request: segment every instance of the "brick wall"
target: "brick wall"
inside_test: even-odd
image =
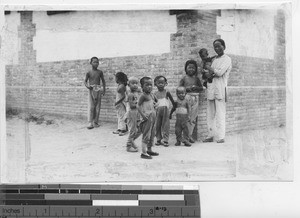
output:
[[[35,63],[35,52],[32,46],[32,38],[35,34],[35,26],[32,22],[32,12],[21,12],[21,23],[19,34],[21,39],[20,64],[6,67],[6,98],[8,108],[17,108],[29,111],[35,111],[47,114],[53,114],[85,118],[87,114],[87,90],[83,84],[85,74],[91,67],[88,60],[83,60],[39,63]],[[232,58],[233,68],[230,75],[228,91],[229,99],[227,106],[227,123],[226,127],[228,132],[285,124],[285,61],[285,57],[284,14],[280,10],[274,20],[277,33],[276,53],[274,60],[239,56],[228,54]],[[171,52],[160,55],[150,55],[134,56],[100,59],[99,69],[104,70],[104,75],[108,88],[106,96],[103,98],[100,119],[107,121],[117,121],[113,105],[115,96],[115,85],[113,73],[122,71],[131,76],[141,77],[148,74],[154,77],[161,74],[166,76],[168,80],[168,87],[175,98],[175,89],[180,79],[184,74],[184,65],[186,60],[191,59],[198,60],[198,50],[203,47],[210,48],[209,52],[213,55],[212,44],[213,40],[219,37],[216,33],[216,18],[221,11],[191,11],[177,15],[177,33],[170,35],[171,47]],[[206,134],[206,106],[205,91],[200,96],[200,108],[198,121],[198,136],[203,138]],[[174,119],[170,124],[174,127]],[[172,127],[170,132],[174,132]]]

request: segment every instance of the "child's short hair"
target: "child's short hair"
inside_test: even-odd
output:
[[[165,77],[161,75],[157,76],[156,76],[154,80],[154,83],[155,85],[157,81],[161,78],[163,78],[167,84],[167,80],[166,77]]]
[[[201,54],[205,51],[209,51],[205,48],[203,48],[199,50],[198,54],[201,56]]]
[[[122,72],[118,72],[115,74],[117,82],[124,83],[122,84],[127,85],[127,83],[128,79],[126,74]]]
[[[99,61],[99,58],[94,56],[94,58],[93,56],[90,60],[90,64],[93,60],[94,59],[95,59]]]
[[[140,81],[141,86],[142,88],[146,80],[151,80],[151,78],[146,76],[146,77],[141,78]]]
[[[176,88],[176,92],[181,91],[182,91],[186,92],[186,88],[184,86],[180,86]]]
[[[138,82],[139,81],[137,77],[131,76],[133,77],[129,77],[128,82],[129,83],[132,81],[137,81]]]
[[[198,71],[197,68],[197,62],[194,60],[188,60],[187,62],[186,60],[185,67],[185,73],[187,69],[187,67],[189,64],[193,64],[195,67],[195,73],[196,75]]]

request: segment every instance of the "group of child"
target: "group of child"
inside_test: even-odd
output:
[[[117,85],[116,99],[114,105],[117,111],[118,129],[112,133],[124,136],[128,131],[127,152],[137,152],[138,148],[134,141],[142,134],[142,146],[141,158],[147,159],[151,159],[159,153],[152,151],[155,135],[157,139],[155,145],[169,146],[169,139],[170,119],[172,119],[172,115],[176,110],[176,120],[175,127],[176,141],[175,146],[179,146],[182,142],[186,146],[191,146],[195,141],[192,136],[197,119],[199,102],[199,92],[203,90],[203,87],[197,73],[198,71],[196,60],[188,60],[185,65],[185,69],[186,75],[180,80],[179,85],[176,90],[177,99],[175,102],[170,92],[166,90],[167,82],[167,78],[161,75],[155,77],[154,81],[149,77],[145,76],[140,79],[133,77],[128,78],[125,73],[121,72],[115,73],[115,78]],[[105,94],[105,82],[103,76],[103,72],[97,69],[99,64],[98,58],[94,57],[91,60],[92,70],[86,74],[85,85],[89,89],[90,109],[89,123],[88,130],[98,126],[99,109],[101,105],[101,96]],[[207,82],[211,82],[211,78],[207,75],[205,66],[211,64],[212,58],[208,57],[207,49],[202,49],[198,52],[202,60],[201,72],[205,87]],[[152,92],[153,86],[153,81],[158,91]],[[102,79],[103,89],[99,84]],[[172,109],[170,111],[170,101],[172,105]]]

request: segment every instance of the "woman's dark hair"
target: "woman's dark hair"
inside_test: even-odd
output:
[[[216,39],[215,41],[214,39],[213,46],[215,42],[220,42],[221,44],[224,48],[225,49],[226,48],[225,43],[226,42],[222,39]]]
[[[195,67],[195,73],[196,75],[198,71],[197,68],[197,62],[193,60],[188,60],[187,62],[186,60],[185,67],[185,73],[187,71],[187,67],[189,64],[193,64]]]
[[[127,75],[125,73],[121,72],[117,72],[115,75],[116,77],[116,81],[120,83],[123,83],[126,87],[128,80]]]
[[[164,79],[167,84],[167,80],[166,77],[165,77],[161,75],[157,76],[156,76],[154,80],[154,84],[156,84],[156,83],[160,78],[164,78]]]

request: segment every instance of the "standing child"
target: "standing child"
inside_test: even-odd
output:
[[[143,135],[142,136],[142,151],[141,158],[150,159],[152,159],[152,156],[156,156],[160,154],[157,153],[152,151],[155,133],[155,122],[156,118],[155,101],[155,97],[151,94],[152,88],[152,79],[149,77],[143,77],[140,81],[143,92],[138,102],[138,109],[143,119],[140,125],[141,131]]]
[[[126,117],[126,121],[129,129],[129,133],[127,143],[127,151],[130,152],[137,152],[138,150],[136,145],[134,141],[141,135],[141,132],[139,127],[140,121],[140,115],[138,111],[137,106],[139,96],[138,87],[138,79],[135,77],[130,77],[128,83],[130,90],[128,94],[128,107]]]
[[[156,145],[163,145],[167,147],[168,146],[169,134],[170,125],[169,116],[169,99],[172,103],[173,107],[175,106],[174,101],[170,92],[165,89],[165,87],[167,84],[167,79],[163,76],[158,76],[154,79],[154,83],[157,87],[158,89],[159,90],[154,93],[154,95],[158,101],[157,104],[156,125],[156,136],[157,140]]]
[[[212,78],[209,73],[208,67],[210,67],[215,56],[211,57],[208,56],[208,52],[206,48],[203,48],[199,50],[199,55],[202,61],[200,66],[201,68],[202,79],[204,80],[203,86],[207,88],[207,83],[212,83]]]
[[[196,142],[195,141],[192,136],[195,126],[197,122],[198,113],[199,101],[199,92],[203,90],[203,88],[200,79],[196,76],[197,70],[197,65],[196,61],[192,60],[188,60],[185,65],[185,70],[186,74],[181,80],[179,84],[179,86],[183,86],[186,88],[186,92],[188,96],[189,103],[190,109],[190,122],[188,123],[189,135],[189,141],[192,143]]]
[[[171,120],[173,112],[176,110],[176,120],[175,127],[176,141],[175,146],[180,146],[181,142],[186,146],[191,146],[191,145],[189,141],[189,137],[188,124],[190,121],[190,110],[188,101],[186,98],[186,91],[185,87],[181,86],[176,89],[177,100],[174,107],[172,109],[169,117]]]
[[[120,136],[124,136],[125,135],[127,131],[127,127],[125,121],[126,107],[125,103],[127,80],[127,75],[122,72],[118,72],[115,76],[116,83],[118,84],[116,96],[116,100],[115,105],[114,103],[117,112],[118,124],[118,129],[112,133],[117,134]]]
[[[88,120],[89,124],[88,129],[92,129],[95,127],[99,127],[99,126],[98,122],[100,113],[101,105],[101,97],[105,95],[106,84],[105,83],[104,76],[102,71],[97,69],[99,65],[99,59],[96,57],[92,57],[90,61],[90,63],[92,66],[92,70],[86,73],[86,77],[84,82],[85,86],[89,89],[89,113]],[[103,85],[103,90],[101,87],[101,80]]]

